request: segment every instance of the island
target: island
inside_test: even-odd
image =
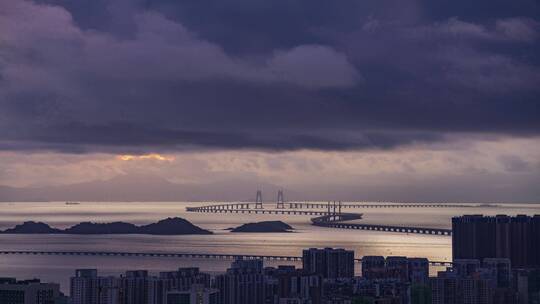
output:
[[[281,221],[261,221],[263,222],[250,223],[244,224],[240,226],[235,228],[230,228],[231,232],[261,232],[265,233],[288,232],[293,232],[290,230],[294,230],[294,228],[287,224]]]
[[[196,234],[201,235],[212,234],[212,232],[201,228],[182,218],[176,217],[161,220],[155,223],[139,226],[129,223],[122,222],[102,223],[83,222],[63,230],[50,227],[47,223],[29,221],[4,231],[0,231],[3,234],[84,234],[88,235],[105,234],[139,234],[162,235],[181,235]]]

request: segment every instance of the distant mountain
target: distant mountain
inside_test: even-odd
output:
[[[62,231],[58,229],[52,228],[48,225],[41,222],[37,222],[29,221],[16,226],[13,228],[5,230],[3,233],[10,234],[48,234],[61,233]]]
[[[140,232],[139,227],[133,224],[121,222],[105,223],[100,223],[82,222],[64,230],[63,233],[70,234],[132,234]]]
[[[238,227],[231,229],[231,232],[269,232],[267,233],[274,232],[289,232],[294,229],[294,228],[287,224],[281,221],[263,221],[261,222],[244,224]]]
[[[134,201],[239,201],[254,200],[256,189],[262,189],[265,201],[275,201],[279,186],[250,179],[232,179],[204,184],[177,184],[156,176],[148,175],[121,175],[108,180],[101,180],[53,187],[31,188],[20,188],[0,186],[0,201]],[[291,192],[285,189],[286,197],[291,199]]]
[[[212,232],[202,229],[194,225],[190,222],[184,219],[176,217],[177,218],[169,218],[162,220],[158,222],[143,226],[139,228],[140,233],[144,234],[163,235],[172,235],[187,234],[184,232],[191,232],[188,234],[211,234]]]
[[[84,234],[141,234],[164,235],[210,234],[213,232],[198,227],[183,218],[168,218],[155,223],[142,226],[137,226],[133,224],[121,222],[105,223],[97,223],[85,222],[77,224],[64,230],[52,228],[45,223],[27,222],[10,229],[0,232],[6,234]]]

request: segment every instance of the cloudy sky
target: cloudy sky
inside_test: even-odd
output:
[[[417,1],[383,0],[272,0],[182,0],[1,0],[0,5],[0,185],[17,187],[62,185],[125,175],[152,174],[173,182],[194,184],[235,179],[247,179],[276,184],[303,193],[345,193],[348,199],[400,197],[445,200],[493,200],[540,201],[540,3],[536,0]]]

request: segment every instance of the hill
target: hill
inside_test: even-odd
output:
[[[262,221],[264,222],[250,223],[244,224],[238,227],[231,229],[231,232],[263,232],[267,233],[284,232],[291,232],[294,228],[287,224],[281,221]]]
[[[212,234],[212,232],[199,227],[182,218],[168,218],[151,224],[139,226],[129,223],[120,222],[106,223],[99,223],[83,222],[63,230],[52,228],[48,225],[44,223],[26,222],[13,228],[0,232],[6,234],[78,234],[82,235],[97,234],[141,234],[164,235],[208,234]]]

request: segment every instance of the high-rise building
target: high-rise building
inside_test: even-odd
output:
[[[126,276],[122,278],[122,285],[124,293],[125,303],[128,304],[148,304],[148,287],[150,278],[147,270],[136,270],[132,271],[126,271]]]
[[[517,303],[517,295],[515,291],[511,289],[511,271],[509,259],[498,259],[485,259],[481,264],[479,260],[469,259],[461,259],[454,260],[453,267],[438,273],[438,276],[430,279],[432,291],[432,302],[435,304],[458,304],[462,303],[479,304],[512,304]]]
[[[456,273],[451,271],[447,271],[443,272],[439,272],[438,276],[430,278],[432,294],[432,304],[461,304],[465,303],[472,304],[491,304],[493,299],[492,294],[493,290],[490,286],[490,281],[482,278],[469,276],[465,277],[460,276]]]
[[[386,276],[386,262],[384,256],[364,256],[362,259],[362,277],[369,280],[383,278]]]
[[[159,277],[150,277],[148,281],[148,304],[166,304],[167,299],[166,297],[168,292],[173,291],[185,291],[190,289],[192,285],[196,284],[201,285],[204,287],[210,287],[210,274],[199,272],[199,268],[193,267],[187,268],[180,268],[176,271],[160,272]]]
[[[386,258],[386,271],[388,276],[399,281],[404,282],[409,282],[409,262],[407,257],[401,256],[390,256]]]
[[[60,288],[59,284],[51,283],[41,283],[38,279],[19,281],[13,278],[0,278],[0,303],[5,304],[56,304],[62,296],[59,290]]]
[[[324,278],[332,279],[339,278],[350,278],[354,277],[354,251],[342,249],[325,248],[323,249],[311,248],[303,251],[303,269],[308,272],[321,275]]]
[[[469,276],[475,273],[480,269],[481,265],[480,261],[477,259],[454,259],[452,267],[453,267],[453,271],[459,276],[464,277]]]
[[[497,288],[509,288],[511,285],[511,263],[509,259],[505,258],[487,258],[483,260],[482,266],[484,270],[489,276],[493,278]]]
[[[359,302],[362,303],[388,303],[392,304],[397,303],[409,303],[409,290],[410,284],[391,279],[381,279],[369,280],[362,277],[358,277],[353,280],[353,291],[356,298],[366,299],[366,302]]]
[[[205,286],[197,284],[193,284],[188,290],[180,291],[172,291],[167,293],[166,300],[166,304],[218,304],[219,298],[218,299],[219,290],[205,287]]]
[[[424,285],[429,284],[429,260],[426,258],[408,258],[409,281],[413,284]]]
[[[263,271],[263,265],[262,260],[246,260],[238,259],[233,262],[225,274],[218,275],[215,280],[216,287],[219,291],[220,304],[245,304],[264,303],[265,297],[265,277]]]
[[[75,276],[70,278],[70,288],[71,304],[117,304],[122,303],[122,294],[123,292],[120,279],[116,277],[99,277],[96,269],[79,269],[75,271]]]
[[[531,216],[521,215],[511,217],[504,215],[498,215],[494,217],[485,217],[481,215],[467,215],[460,217],[454,217],[452,220],[452,237],[453,259],[475,259],[482,260],[486,258],[506,258],[510,259],[512,266],[517,268],[540,267],[540,215]]]
[[[403,282],[408,282],[413,284],[426,285],[428,284],[429,270],[429,261],[425,258],[410,258],[399,256],[390,256],[385,259],[383,256],[366,256],[362,258],[362,277],[367,280],[386,279],[391,279]]]
[[[521,269],[513,271],[512,287],[517,293],[519,303],[540,303],[540,269]]]
[[[275,287],[268,291],[266,295],[266,299],[267,303],[284,302],[291,301],[301,303],[305,303],[316,304],[321,302],[323,285],[323,280],[321,275],[316,274],[312,274],[301,269],[296,269],[295,266],[279,266],[277,269],[273,268],[265,268],[266,285],[275,285]]]
[[[72,304],[98,304],[98,278],[97,269],[77,269],[75,272],[75,276],[70,278],[70,292],[71,300]]]
[[[116,277],[113,276],[105,277],[98,276],[97,269],[82,269],[76,270],[75,276],[71,278],[70,290],[73,304],[167,304],[167,294],[172,291],[183,291],[188,290],[194,285],[199,285],[206,288],[210,286],[210,275],[205,273],[201,273],[198,268],[180,268],[175,271],[165,272],[161,272],[159,277],[153,276],[149,276],[147,270],[127,271],[124,276]]]

